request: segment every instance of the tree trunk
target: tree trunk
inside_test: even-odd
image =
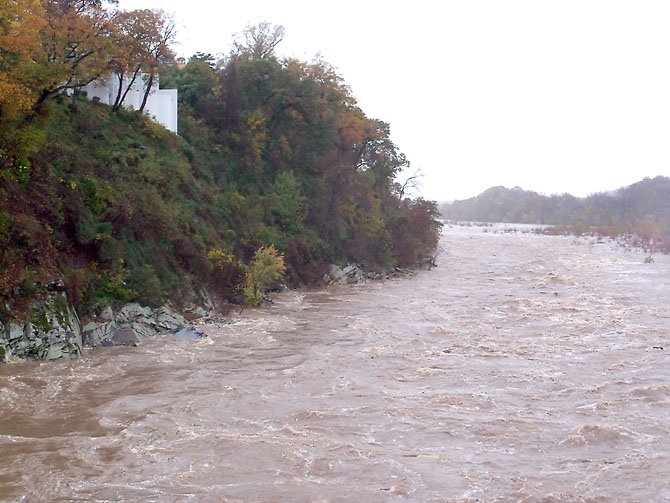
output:
[[[142,103],[140,108],[140,112],[143,112],[144,110],[150,94],[153,83],[154,78],[154,74],[152,73],[149,78],[145,91]]]
[[[46,101],[52,94],[52,92],[48,90],[44,89],[40,94],[34,106],[33,107],[33,111],[37,113],[38,112],[39,112]]]
[[[121,97],[118,106],[113,110],[116,111],[121,108],[132,86],[136,80],[142,67],[137,66],[133,73],[133,75]],[[121,92],[122,87],[120,82],[120,88],[119,92]]]
[[[77,101],[79,93],[79,89],[80,88],[76,87],[72,90],[72,94],[71,98],[72,98],[70,105],[70,111],[74,113],[78,112]]]
[[[122,101],[121,101],[123,78],[124,80],[124,74],[125,73],[121,72],[117,74],[118,80],[118,89],[116,97],[114,103],[112,107],[112,111],[115,112],[120,108]]]

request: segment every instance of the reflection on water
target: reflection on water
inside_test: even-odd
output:
[[[670,263],[666,256],[644,265],[644,255],[574,238],[484,232],[473,228],[446,228],[439,268],[402,280],[282,294],[272,309],[245,311],[233,326],[205,325],[209,338],[198,342],[156,337],[138,347],[89,351],[81,361],[56,364],[23,363],[0,366],[0,500],[45,500],[286,501],[443,501],[510,500],[660,501],[670,499]]]

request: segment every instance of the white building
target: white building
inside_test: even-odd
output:
[[[158,77],[156,77],[153,84],[144,110],[149,116],[172,132],[177,133],[178,127],[178,112],[177,89],[159,89]],[[118,80],[114,75],[90,83],[84,89],[90,101],[95,99],[110,106],[114,104],[118,93]],[[145,82],[142,76],[139,76],[130,88],[123,103],[124,108],[139,110],[141,106],[145,90]],[[126,91],[128,82],[124,82],[122,93]]]

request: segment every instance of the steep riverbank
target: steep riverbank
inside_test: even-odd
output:
[[[660,501],[670,497],[670,431],[666,420],[670,411],[668,351],[670,327],[670,258],[660,255],[654,263],[644,263],[645,254],[624,250],[610,242],[564,237],[486,232],[476,228],[446,228],[439,268],[406,279],[288,292],[276,296],[272,308],[246,310],[230,325],[211,323],[198,326],[209,336],[195,342],[155,336],[137,348],[119,347],[86,351],[82,359],[55,364],[23,363],[0,367],[0,486],[0,499],[200,500],[221,499],[246,502],[349,501],[599,500]]]
[[[44,361],[70,360],[80,358],[85,347],[93,348],[103,346],[137,346],[146,338],[162,333],[171,334],[192,339],[204,336],[190,322],[215,318],[230,324],[230,319],[225,317],[229,311],[244,310],[244,306],[231,304],[216,298],[202,288],[198,294],[202,305],[185,305],[183,314],[176,311],[169,303],[155,309],[135,303],[126,304],[115,311],[108,307],[82,324],[61,282],[48,285],[46,296],[30,310],[41,314],[29,322],[10,321],[4,324],[0,321],[0,363],[14,362],[18,359]],[[435,265],[434,258],[430,257],[411,268],[390,268],[377,271],[367,271],[358,264],[347,264],[341,267],[332,264],[322,278],[323,286],[353,284],[370,280],[380,280],[411,276],[421,269],[430,269]],[[271,304],[271,298],[266,296],[264,304]]]

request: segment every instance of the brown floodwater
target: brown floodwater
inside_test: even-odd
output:
[[[212,323],[201,327],[210,336],[197,342],[156,335],[137,348],[88,349],[80,361],[61,363],[16,363],[0,366],[0,501],[212,501],[229,502],[670,501],[670,257],[656,255],[654,263],[644,264],[644,254],[594,240],[498,232],[501,228],[445,228],[438,268],[404,279],[279,294],[272,308],[245,311],[230,325]]]

